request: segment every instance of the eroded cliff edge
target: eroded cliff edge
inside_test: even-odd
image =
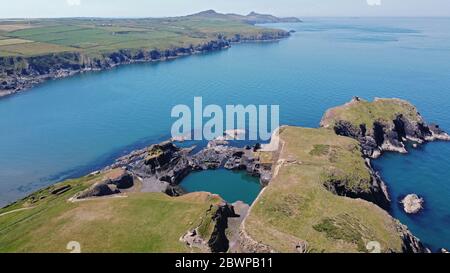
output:
[[[240,252],[370,252],[369,246],[376,244],[381,252],[429,252],[418,239],[403,225],[374,203],[361,199],[377,190],[378,186],[374,187],[371,168],[367,165],[358,142],[350,138],[336,135],[332,130],[291,127],[285,127],[280,130],[280,138],[283,144],[278,156],[274,161],[274,176],[251,207],[248,215],[241,226]],[[334,185],[339,185],[339,189],[347,188],[352,194],[339,194]]]
[[[438,140],[450,141],[450,136],[437,125],[432,123],[428,124],[422,117],[414,105],[404,100],[398,99],[385,99],[377,98],[372,102],[367,101],[358,97],[356,97],[344,105],[329,109],[325,114],[320,124],[322,127],[334,130],[336,134],[353,138],[358,140],[361,144],[365,155],[372,158],[377,158],[384,152],[392,152],[407,153],[406,143],[410,142],[414,146],[422,144],[426,142]]]

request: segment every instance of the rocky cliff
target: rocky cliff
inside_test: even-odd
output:
[[[420,253],[429,251],[408,229],[378,206],[388,205],[389,201],[384,196],[385,188],[381,188],[381,182],[359,150],[354,148],[359,146],[356,141],[347,137],[337,136],[331,130],[287,127],[281,130],[280,137],[283,144],[275,159],[274,176],[255,201],[241,227],[241,251],[253,252],[370,252],[372,245],[380,246],[380,252],[403,252]]]
[[[272,41],[288,37],[290,33],[282,30],[276,31],[262,31],[264,30],[250,34],[236,34],[231,37],[227,37],[220,35],[215,39],[199,44],[186,47],[177,47],[161,50],[155,49],[151,50],[139,49],[123,49],[112,52],[104,52],[99,55],[93,56],[80,52],[66,52],[26,57],[20,56],[4,57],[0,57],[0,97],[10,95],[32,87],[47,80],[61,78],[84,72],[104,70],[113,68],[120,65],[142,62],[152,62],[168,60],[188,55],[197,54],[230,48],[231,43],[265,41]]]
[[[184,193],[182,189],[179,185],[183,178],[193,171],[223,168],[231,170],[244,170],[252,176],[260,177],[262,185],[270,179],[270,167],[261,167],[259,158],[255,153],[255,147],[248,147],[240,148],[227,145],[227,141],[213,141],[209,142],[208,146],[196,153],[192,155],[192,148],[179,148],[171,141],[167,141],[131,153],[118,159],[115,163],[105,169],[107,170],[119,168],[124,168],[141,180],[143,185],[143,191],[154,192],[164,192],[173,196],[177,196]]]
[[[187,47],[182,47],[163,50],[129,50],[125,49],[115,52],[105,53],[100,56],[92,57],[82,53],[76,52],[57,53],[39,56],[27,57],[0,57],[0,96],[12,94],[22,90],[30,88],[37,84],[47,80],[65,77],[84,72],[110,69],[119,65],[141,62],[162,61],[181,56],[206,52],[224,49],[230,47],[230,40],[218,39],[200,45]]]
[[[407,153],[406,142],[412,142],[414,147],[428,141],[443,140],[450,141],[450,136],[437,125],[426,123],[416,108],[408,102],[400,99],[375,99],[372,103],[356,97],[352,101],[344,105],[328,110],[322,119],[321,124],[322,127],[332,129],[339,135],[351,137],[358,140],[361,144],[365,155],[372,158],[377,158],[385,151]]]

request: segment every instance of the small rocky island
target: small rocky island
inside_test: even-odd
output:
[[[178,147],[176,141],[167,141],[135,151],[118,159],[110,166],[81,178],[62,182],[39,191],[0,210],[0,228],[12,225],[14,229],[2,229],[6,236],[0,237],[0,252],[5,244],[10,251],[35,250],[61,252],[66,242],[67,228],[90,252],[105,251],[107,247],[130,252],[295,252],[370,252],[370,242],[379,242],[382,252],[401,252],[416,253],[431,252],[407,228],[387,213],[391,204],[388,187],[371,165],[371,158],[376,158],[386,151],[406,152],[406,142],[422,143],[434,140],[449,140],[448,135],[437,126],[427,124],[411,103],[396,99],[378,99],[371,103],[355,97],[349,104],[328,110],[321,123],[321,128],[307,128],[283,126],[276,131],[272,140],[280,140],[279,150],[267,151],[260,145],[239,148],[232,146],[222,137],[212,141],[202,149]],[[219,196],[209,193],[185,193],[179,184],[192,172],[219,168],[244,171],[260,178],[263,189],[253,204],[228,204]],[[403,203],[409,212],[418,212],[424,200],[409,194]],[[99,236],[105,236],[104,230],[108,230],[108,245],[104,245],[105,240],[98,241]],[[122,245],[123,240],[129,242],[127,249]],[[53,236],[35,236],[51,232]],[[17,238],[27,238],[16,245]],[[145,240],[140,234],[146,233]]]
[[[423,207],[424,199],[415,194],[408,194],[407,196],[402,199],[401,203],[403,204],[404,210],[406,213],[411,214],[417,214],[421,209],[422,211]]]

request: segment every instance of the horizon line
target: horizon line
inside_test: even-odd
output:
[[[197,14],[191,14],[175,16],[150,17],[144,16],[91,16],[79,16],[41,17],[0,17],[0,21],[11,20],[31,20],[54,19],[161,19],[170,18],[185,17]],[[450,15],[392,15],[388,16],[372,15],[318,15],[294,16],[280,16],[269,14],[281,18],[291,17],[295,17],[299,19],[306,18],[450,18]],[[225,14],[234,14],[232,13],[222,13]]]

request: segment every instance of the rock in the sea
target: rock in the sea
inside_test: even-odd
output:
[[[415,214],[419,212],[423,207],[424,199],[415,194],[408,194],[401,202],[404,207],[404,211],[409,214]]]

